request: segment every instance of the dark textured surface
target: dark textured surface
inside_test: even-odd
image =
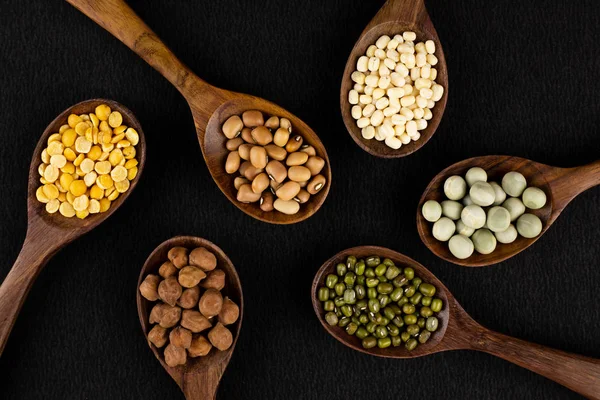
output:
[[[147,348],[137,319],[135,303],[136,278],[145,259],[158,243],[178,233],[202,236],[218,244],[238,267],[247,306],[241,336],[219,392],[219,399],[290,399],[407,398],[407,388],[441,399],[562,399],[579,397],[554,383],[502,360],[474,352],[453,352],[407,361],[378,359],[350,351],[327,335],[313,314],[309,293],[313,274],[328,257],[349,246],[375,244],[390,247],[420,261],[439,277],[474,318],[490,328],[533,342],[600,358],[600,293],[597,289],[600,278],[600,188],[580,195],[566,210],[542,240],[516,258],[490,268],[464,269],[436,259],[419,240],[415,224],[415,207],[423,189],[438,170],[467,157],[489,154],[513,154],[557,166],[572,166],[598,159],[600,6],[598,1],[428,1],[428,7],[445,49],[450,79],[449,105],[436,136],[423,149],[408,158],[388,161],[371,157],[357,147],[345,131],[338,110],[340,76],[352,44],[383,1],[345,0],[184,1],[134,0],[130,5],[198,75],[219,86],[258,95],[284,105],[314,128],[328,148],[334,179],[330,194],[322,209],[308,221],[292,226],[271,226],[252,219],[227,202],[211,179],[197,145],[191,113],[180,94],[132,52],[65,2],[4,0],[0,4],[0,215],[0,280],[6,275],[19,251],[26,229],[26,185],[31,153],[45,125],[67,106],[88,98],[107,97],[121,102],[137,114],[147,136],[148,154],[146,171],[137,189],[119,211],[98,228],[58,253],[36,281],[0,361],[0,398],[11,399],[182,399],[182,395]]]

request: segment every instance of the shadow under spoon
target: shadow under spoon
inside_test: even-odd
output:
[[[224,351],[211,350],[207,356],[194,358],[188,358],[187,364],[174,367],[169,367],[165,362],[162,350],[148,342],[152,351],[163,367],[175,381],[184,393],[187,400],[201,400],[214,399],[222,376],[229,362],[237,342],[242,323],[244,306],[242,289],[238,274],[232,262],[218,246],[203,238],[188,236],[178,236],[161,243],[149,256],[140,272],[136,293],[138,315],[146,340],[151,327],[149,316],[153,303],[142,297],[138,289],[146,276],[151,273],[157,274],[162,263],[167,260],[167,253],[173,247],[179,246],[189,248],[204,247],[213,253],[217,259],[217,266],[226,273],[226,284],[222,291],[223,295],[231,298],[239,307],[239,318],[234,324],[227,326],[233,336],[233,342],[230,348]]]
[[[600,360],[553,349],[498,333],[483,327],[470,317],[440,280],[421,264],[406,256],[386,248],[373,246],[361,246],[342,251],[324,263],[315,275],[312,286],[311,295],[314,310],[319,320],[328,333],[343,344],[355,350],[375,356],[391,358],[413,358],[450,350],[473,350],[485,352],[501,358],[541,375],[591,399],[600,399]],[[318,298],[318,288],[324,285],[325,276],[336,273],[336,264],[345,262],[348,255],[364,258],[373,255],[391,259],[395,264],[413,268],[417,276],[436,287],[436,296],[443,301],[443,309],[436,315],[439,321],[439,329],[433,333],[429,341],[416,347],[412,352],[402,347],[396,347],[364,349],[359,338],[347,334],[343,328],[329,325],[324,318],[325,313],[322,304]]]
[[[446,107],[448,92],[448,73],[443,49],[437,33],[425,7],[424,0],[388,0],[367,26],[357,41],[348,58],[342,80],[340,96],[340,105],[343,120],[348,131],[353,139],[362,149],[375,156],[385,158],[397,158],[407,156],[418,150],[430,140],[439,125]],[[357,127],[356,120],[352,117],[348,94],[354,85],[350,75],[356,68],[358,59],[365,54],[368,47],[374,44],[380,36],[401,34],[405,31],[415,31],[418,41],[434,40],[436,47],[435,55],[438,59],[438,63],[435,67],[438,71],[436,82],[444,87],[444,92],[442,97],[431,111],[433,116],[424,130],[420,131],[421,136],[418,141],[413,141],[397,150],[392,149],[385,144],[374,139],[368,140],[362,137],[361,129]]]
[[[487,266],[498,263],[512,257],[530,246],[540,238],[550,227],[570,202],[577,196],[588,189],[595,186],[600,185],[600,160],[584,166],[572,168],[562,168],[550,166],[519,157],[491,155],[471,158],[452,165],[435,176],[425,190],[419,202],[417,213],[417,228],[422,241],[435,255],[449,262],[468,267],[478,267]],[[457,258],[449,251],[447,242],[441,242],[434,238],[432,232],[433,224],[425,220],[421,212],[423,204],[429,200],[443,201],[445,198],[443,189],[445,180],[452,175],[464,176],[471,167],[480,167],[487,171],[489,181],[501,182],[502,177],[508,172],[513,171],[519,172],[526,178],[528,186],[537,187],[544,191],[547,197],[546,205],[540,209],[526,211],[539,217],[542,223],[542,231],[537,237],[528,239],[519,235],[515,241],[509,244],[498,243],[497,248],[491,253],[486,255],[475,252],[468,258],[463,260]]]
[[[198,77],[174,55],[156,35],[135,13],[123,0],[66,0],[130,48],[155,69],[177,88],[189,104],[194,119],[198,140],[208,169],[219,188],[232,203],[245,213],[261,221],[276,224],[292,224],[309,218],[320,208],[329,192],[332,177],[329,159],[325,148],[318,136],[306,123],[278,105],[257,97],[225,90],[212,86]],[[226,174],[224,166],[229,151],[225,147],[226,138],[221,129],[223,123],[232,115],[240,115],[247,110],[259,110],[266,114],[287,118],[291,121],[294,132],[303,136],[305,144],[313,145],[318,155],[327,162],[321,174],[326,178],[326,185],[306,203],[302,205],[298,214],[288,215],[278,212],[263,212],[257,203],[242,203],[236,200],[236,191],[233,184],[234,175]]]
[[[0,287],[0,356],[3,351],[18,314],[33,283],[50,258],[66,245],[89,231],[105,220],[119,208],[135,188],[141,176],[145,164],[146,150],[145,138],[141,126],[130,110],[115,101],[104,99],[92,99],[76,104],[64,111],[51,122],[42,134],[34,151],[29,171],[27,202],[28,214],[28,226],[24,244],[18,257],[9,273]],[[60,126],[67,123],[68,116],[73,113],[77,115],[91,113],[99,104],[106,104],[113,110],[119,111],[122,115],[124,124],[137,130],[139,137],[136,154],[138,161],[138,174],[131,183],[130,188],[114,201],[108,211],[90,215],[84,219],[64,217],[59,213],[50,214],[46,212],[45,205],[37,200],[36,191],[40,184],[38,168],[41,163],[41,154],[46,146],[49,136],[59,131]]]

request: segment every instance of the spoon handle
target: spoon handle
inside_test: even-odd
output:
[[[212,400],[216,398],[218,387],[225,368],[227,365],[228,357],[224,367],[222,363],[210,364],[198,371],[186,373],[183,378],[182,389],[187,400]]]
[[[203,95],[207,91],[214,91],[215,89],[197,76],[175,56],[172,52],[123,0],[66,0],[71,4],[126,45],[166,78],[187,98]]]
[[[477,332],[470,341],[470,349],[488,353],[506,360],[552,380],[578,393],[591,399],[600,399],[600,360],[549,348],[495,332],[478,325]]]
[[[554,203],[553,207],[555,211],[553,217],[556,217],[568,205],[570,201],[583,192],[595,186],[600,185],[600,160],[586,165],[573,168],[562,168],[548,167],[547,178],[551,188]]]
[[[55,247],[44,246],[34,242],[26,237],[21,251],[17,259],[0,287],[0,356],[1,356],[7,342],[20,310],[32,285],[36,278],[52,255],[59,249]]]
[[[388,0],[382,7],[370,23],[365,32],[369,30],[372,26],[378,25],[382,23],[400,20],[411,24],[405,28],[412,29],[418,26],[424,21],[428,19],[427,11],[426,10],[424,0]]]

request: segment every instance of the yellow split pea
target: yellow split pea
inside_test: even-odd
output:
[[[45,204],[46,211],[51,214],[58,213],[67,218],[77,217],[82,219],[92,214],[105,212],[110,209],[111,203],[130,188],[130,182],[138,175],[138,164],[135,147],[139,142],[139,135],[135,129],[123,124],[123,117],[119,111],[113,111],[107,104],[100,104],[92,113],[79,115],[71,114],[59,130],[48,137],[46,148],[41,153],[42,162],[38,168],[41,184],[36,191],[38,201]]]

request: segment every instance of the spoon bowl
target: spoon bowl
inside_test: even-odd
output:
[[[593,399],[600,399],[600,360],[556,350],[491,331],[474,321],[464,310],[444,284],[424,266],[408,257],[387,248],[374,246],[360,246],[342,251],[325,262],[317,272],[312,284],[311,293],[313,308],[319,320],[327,332],[344,345],[364,353],[380,357],[405,359],[418,357],[449,350],[477,350],[499,357],[546,377],[576,392]],[[396,347],[364,349],[359,339],[346,333],[343,328],[330,326],[324,319],[325,313],[318,298],[318,288],[324,285],[325,278],[329,273],[334,273],[337,263],[344,262],[349,255],[354,255],[359,259],[374,255],[390,259],[398,266],[411,267],[420,278],[436,287],[436,297],[443,300],[443,309],[435,315],[439,321],[439,327],[427,343],[418,345],[414,350],[409,351],[402,346]]]
[[[301,120],[278,105],[257,97],[216,88],[201,79],[179,60],[123,0],[66,0],[71,4],[130,48],[174,85],[185,98],[189,105],[193,115],[199,143],[210,173],[220,189],[230,201],[245,213],[261,221],[276,224],[292,224],[309,218],[320,208],[328,194],[331,182],[330,162],[325,148],[317,135]],[[232,115],[239,115],[248,110],[258,110],[269,116],[287,117],[290,121],[294,132],[303,136],[305,142],[314,146],[317,151],[317,155],[325,160],[326,165],[322,173],[327,180],[326,185],[306,203],[301,205],[299,213],[288,215],[274,211],[266,213],[261,210],[258,204],[245,204],[237,201],[234,183],[235,174],[228,175],[225,170],[225,162],[228,152],[225,147],[226,138],[223,134],[221,128],[226,119]]]
[[[437,129],[442,118],[447,103],[448,83],[448,73],[443,49],[437,33],[425,7],[424,0],[388,0],[367,26],[353,48],[347,61],[342,80],[340,96],[340,105],[343,120],[348,131],[353,139],[362,149],[375,156],[383,158],[397,158],[407,156],[418,150],[429,141]],[[438,71],[436,82],[444,87],[444,94],[432,110],[433,116],[425,130],[420,131],[421,136],[418,141],[413,141],[397,150],[392,149],[385,144],[374,139],[368,140],[362,137],[361,129],[356,125],[356,120],[352,117],[348,94],[354,85],[350,75],[356,70],[357,60],[365,54],[368,47],[374,44],[381,35],[388,35],[392,37],[405,31],[412,31],[416,33],[417,41],[433,40],[437,46],[435,54],[438,59],[438,63],[435,67]]]
[[[152,344],[148,342],[150,348],[163,367],[176,382],[183,392],[188,400],[195,399],[211,399],[215,398],[219,383],[232,355],[240,333],[244,309],[242,287],[236,270],[232,262],[220,248],[211,242],[203,238],[188,236],[179,236],[167,240],[159,245],[150,255],[141,269],[136,290],[136,296],[139,320],[146,338],[152,326],[149,322],[149,314],[154,304],[143,297],[137,289],[148,274],[157,274],[159,268],[164,261],[168,260],[167,254],[170,249],[177,246],[189,248],[204,247],[213,253],[217,259],[217,267],[223,270],[226,275],[226,283],[221,292],[224,296],[230,297],[239,307],[240,312],[238,320],[233,324],[227,326],[233,336],[233,342],[230,348],[224,351],[211,350],[207,356],[188,359],[186,364],[175,367],[169,367],[164,360],[163,351]]]
[[[505,156],[484,156],[467,159],[452,165],[435,176],[425,190],[419,202],[417,210],[417,228],[422,241],[437,256],[449,262],[468,267],[478,267],[491,265],[505,260],[526,249],[538,240],[549,228],[571,200],[582,192],[593,186],[600,184],[600,162],[577,168],[556,168],[519,157]],[[445,200],[443,188],[445,180],[452,175],[464,176],[469,169],[476,166],[483,168],[487,173],[489,182],[495,181],[500,184],[503,176],[510,171],[520,172],[526,179],[528,186],[537,187],[544,191],[547,197],[546,205],[540,209],[534,210],[527,209],[527,213],[531,213],[539,217],[542,223],[542,232],[536,238],[526,238],[519,235],[513,243],[507,244],[498,243],[495,251],[486,255],[474,252],[472,256],[463,260],[457,258],[450,252],[447,242],[441,242],[434,238],[432,234],[433,223],[428,222],[422,215],[421,210],[424,203],[429,200],[435,200],[439,202]]]
[[[13,267],[0,287],[0,356],[2,353],[6,342],[29,290],[38,274],[53,255],[69,243],[91,230],[105,220],[119,208],[137,186],[145,165],[146,149],[145,137],[140,124],[131,111],[117,102],[106,99],[92,99],[81,102],[70,107],[57,116],[47,127],[41,136],[33,153],[29,171],[27,202],[28,212],[28,228],[23,247]],[[107,104],[112,110],[119,111],[123,118],[123,124],[134,128],[139,133],[139,142],[136,146],[136,157],[139,163],[137,176],[131,181],[130,188],[116,199],[106,212],[88,215],[85,219],[67,218],[58,213],[50,214],[45,210],[45,205],[36,199],[36,190],[40,185],[38,168],[41,163],[41,153],[46,146],[49,136],[59,131],[60,126],[65,125],[69,114],[91,113],[99,104]]]

